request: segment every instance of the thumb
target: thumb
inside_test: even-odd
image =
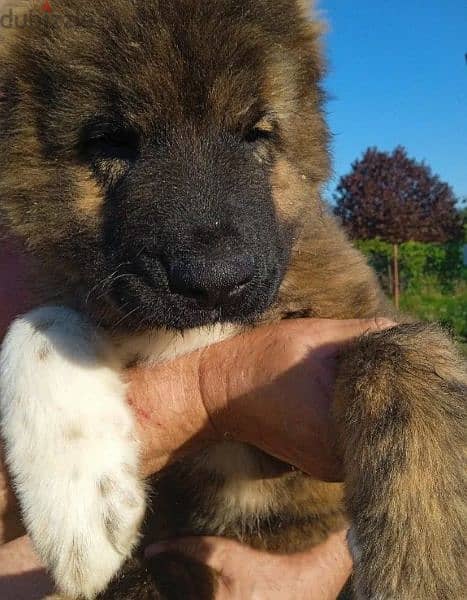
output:
[[[306,332],[310,337],[310,341],[313,347],[320,347],[328,344],[337,347],[350,342],[360,336],[394,327],[397,323],[385,318],[376,317],[371,319],[355,319],[347,320],[317,319],[301,320],[300,324],[302,328],[302,332]]]

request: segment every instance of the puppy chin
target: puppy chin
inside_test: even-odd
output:
[[[249,302],[247,306],[206,308],[198,307],[187,307],[185,302],[179,303],[172,301],[152,303],[140,301],[140,306],[132,308],[128,306],[123,309],[117,309],[114,304],[113,309],[104,311],[99,307],[94,307],[88,315],[91,321],[109,331],[121,334],[128,334],[139,333],[150,330],[159,329],[171,330],[180,332],[202,327],[207,327],[226,324],[249,325],[258,320],[264,310],[263,303]]]
[[[167,310],[147,312],[143,311],[137,312],[125,319],[124,316],[109,326],[114,330],[118,330],[130,333],[156,329],[163,329],[177,331],[185,331],[197,328],[213,326],[220,324],[246,324],[254,322],[259,316],[259,312],[249,310],[240,312],[238,311],[226,311],[221,308],[190,310],[181,308],[177,311],[175,306],[171,305]]]

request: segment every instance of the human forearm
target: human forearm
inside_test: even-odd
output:
[[[217,435],[203,404],[199,381],[199,367],[202,352],[196,352],[179,358],[172,362],[154,366],[131,369],[126,375],[129,383],[128,394],[129,402],[132,407],[137,420],[137,427],[142,449],[141,471],[144,476],[152,475],[179,458],[192,453],[215,440]]]

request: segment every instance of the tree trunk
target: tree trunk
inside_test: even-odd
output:
[[[393,275],[392,279],[393,283],[393,300],[396,307],[398,310],[400,307],[400,291],[399,268],[399,244],[393,244]]]

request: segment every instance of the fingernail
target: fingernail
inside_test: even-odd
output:
[[[395,322],[387,318],[377,317],[375,319],[375,325],[376,329],[381,330],[382,330],[394,327],[397,325]]]

